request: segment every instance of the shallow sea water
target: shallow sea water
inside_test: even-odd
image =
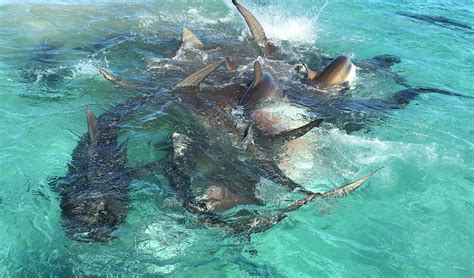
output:
[[[384,167],[359,190],[342,199],[315,202],[300,209],[266,232],[252,235],[250,240],[227,235],[222,229],[205,227],[174,200],[164,176],[159,173],[151,180],[135,181],[131,186],[131,203],[126,222],[116,232],[118,238],[109,244],[77,243],[66,237],[61,225],[58,195],[48,185],[49,178],[64,175],[79,137],[87,130],[83,112],[88,107],[98,114],[135,94],[110,85],[97,73],[95,65],[102,66],[125,78],[153,83],[157,90],[169,88],[203,64],[186,62],[186,56],[173,56],[180,45],[182,25],[190,26],[208,45],[248,45],[248,32],[240,16],[229,3],[222,1],[64,1],[0,1],[0,276],[126,276],[141,275],[245,277],[252,276],[287,277],[433,276],[442,277],[472,277],[474,273],[474,188],[474,99],[424,93],[403,109],[388,111],[362,131],[349,134],[329,124],[314,132],[315,142],[312,152],[312,167],[303,167],[295,174],[296,180],[313,190],[324,191],[356,179],[380,166]],[[398,11],[442,16],[471,25],[474,6],[471,1],[431,1],[415,4],[410,1],[272,1],[242,1],[261,22],[269,38],[278,43],[292,62],[302,59],[317,67],[316,47],[325,56],[348,54],[359,60],[382,54],[398,55],[402,61],[387,71],[360,73],[349,93],[362,98],[384,98],[403,88],[392,79],[391,72],[400,75],[412,86],[427,86],[474,96],[474,30],[441,26],[401,16]],[[163,158],[167,152],[155,146],[166,140],[173,131],[197,128],[191,123],[184,123],[169,112],[170,101],[164,101],[146,109],[125,128],[122,140],[126,141],[129,163],[134,165]],[[198,61],[211,62],[212,53],[196,53]],[[255,50],[249,50],[244,61],[249,64],[258,57]],[[291,74],[282,74],[281,83],[292,79]],[[218,78],[210,78],[209,84],[218,82]]]

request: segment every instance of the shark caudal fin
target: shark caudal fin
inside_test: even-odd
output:
[[[384,167],[381,167],[356,181],[338,188],[332,190],[324,193],[319,196],[321,198],[327,198],[342,197],[346,195],[360,187],[363,184],[372,176],[378,171],[382,169]]]
[[[97,137],[98,132],[97,119],[93,112],[89,109],[87,109],[86,112],[86,116],[88,128],[88,132],[89,138],[91,143],[95,141]]]
[[[192,74],[183,80],[175,86],[175,88],[179,88],[196,86],[200,84],[203,80],[213,72],[227,60],[223,59],[208,65]]]
[[[184,47],[188,47],[192,48],[201,49],[205,47],[205,46],[191,30],[186,27],[183,27],[183,36],[182,34],[183,45]]]
[[[360,179],[352,183],[330,191],[322,194],[320,193],[313,193],[307,192],[306,197],[295,202],[273,214],[265,214],[243,219],[239,221],[234,222],[229,225],[232,230],[239,233],[245,233],[247,234],[263,232],[269,229],[288,216],[287,213],[297,210],[303,206],[317,199],[322,198],[340,197],[344,196],[360,187],[365,182],[377,171],[383,168],[383,166]]]
[[[265,55],[269,56],[273,55],[276,50],[275,46],[269,42],[267,38],[263,28],[256,18],[253,15],[253,14],[235,0],[232,0],[232,2],[236,7],[239,12],[243,17],[246,22],[249,29],[255,41],[262,49]]]

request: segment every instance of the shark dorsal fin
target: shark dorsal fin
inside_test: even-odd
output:
[[[86,112],[86,114],[88,129],[89,138],[91,143],[95,141],[97,137],[98,131],[97,123],[97,119],[93,112],[89,109],[87,109]]]
[[[223,59],[208,65],[192,74],[183,80],[175,86],[175,88],[186,87],[190,87],[199,85],[205,78],[213,72],[221,65],[226,61]]]
[[[262,76],[262,72],[261,65],[257,60],[254,64],[254,83],[258,82],[258,81]]]
[[[183,27],[183,36],[182,38],[184,47],[190,47],[198,49],[204,48],[204,45],[191,30],[186,27]]]

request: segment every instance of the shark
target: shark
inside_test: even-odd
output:
[[[123,122],[135,114],[146,103],[155,101],[161,97],[158,93],[150,94],[145,93],[131,98],[124,102],[112,107],[98,117],[90,109],[86,110],[87,133],[81,137],[72,154],[72,158],[65,176],[51,179],[50,185],[59,194],[62,223],[67,236],[73,240],[83,242],[108,242],[114,239],[114,231],[125,222],[130,201],[129,186],[132,181],[146,175],[151,175],[163,168],[159,161],[130,168],[127,164],[126,146],[118,141]],[[175,86],[176,90],[196,86],[200,83],[221,64],[226,61],[222,60],[205,67],[184,79]],[[104,70],[100,69],[102,75],[118,85],[126,84],[121,80],[116,78]]]
[[[260,196],[257,184],[261,179],[252,167],[229,155],[217,145],[211,145],[205,140],[192,139],[186,135],[174,132],[172,136],[173,143],[171,164],[165,170],[172,186],[178,188],[180,193],[179,198],[187,210],[197,215],[203,223],[209,226],[222,228],[233,234],[242,235],[248,235],[266,231],[288,216],[288,213],[294,211],[315,200],[322,199],[343,197],[359,188],[372,176],[382,168],[380,168],[357,180],[323,193],[306,192],[303,198],[295,201],[285,207],[270,212],[251,208],[255,207],[262,207],[265,203],[264,196]]]

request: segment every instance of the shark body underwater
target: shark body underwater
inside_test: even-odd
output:
[[[323,120],[315,117],[297,128],[273,129],[272,116],[265,115],[265,109],[272,103],[277,102],[283,98],[271,67],[251,60],[254,68],[253,78],[249,78],[247,72],[229,59],[221,59],[199,70],[176,85],[172,93],[204,128],[200,133],[187,135],[174,132],[172,138],[172,149],[166,160],[130,169],[126,165],[126,150],[118,141],[121,123],[135,113],[146,101],[160,99],[159,93],[135,97],[110,109],[96,119],[92,112],[87,112],[89,134],[83,137],[74,151],[67,176],[56,179],[52,184],[58,191],[61,198],[62,219],[67,235],[75,240],[105,242],[113,239],[112,232],[125,220],[129,203],[128,184],[143,173],[163,171],[186,209],[198,215],[203,223],[212,226],[225,227],[232,231],[250,233],[264,231],[286,217],[288,213],[318,198],[341,197],[359,188],[375,171],[354,182],[324,193],[311,192],[285,175],[278,167],[273,152],[289,141],[297,139],[321,124]],[[298,72],[306,73],[316,89],[308,91],[315,95],[322,95],[323,101],[311,109],[330,123],[337,123],[348,120],[334,112],[333,100],[317,90],[343,85],[354,78],[356,66],[363,70],[386,69],[400,61],[396,56],[382,55],[371,59],[354,62],[347,56],[338,56],[319,72],[311,70],[304,65],[297,68]],[[303,198],[273,213],[246,212],[224,215],[241,205],[263,206],[265,202],[256,195],[260,178],[266,178],[287,189],[302,194]],[[254,40],[266,58],[279,59],[278,47],[268,40],[261,25],[247,9],[234,0],[232,2],[245,19]],[[379,101],[384,109],[398,109],[409,103],[421,92],[430,92],[465,97],[467,96],[429,88],[409,88],[394,95],[391,99]],[[220,51],[203,43],[186,27],[183,31],[183,47],[203,51]],[[227,81],[225,85],[197,87],[200,83],[225,63],[229,72],[215,74]],[[104,78],[121,87],[131,91],[140,91],[143,86],[122,80],[103,69],[98,69]],[[225,175],[232,177],[233,183],[221,177]],[[279,124],[284,123],[286,119],[277,119]],[[324,105],[328,107],[317,111]],[[295,67],[289,64],[286,68]],[[249,62],[247,58],[240,60]]]

